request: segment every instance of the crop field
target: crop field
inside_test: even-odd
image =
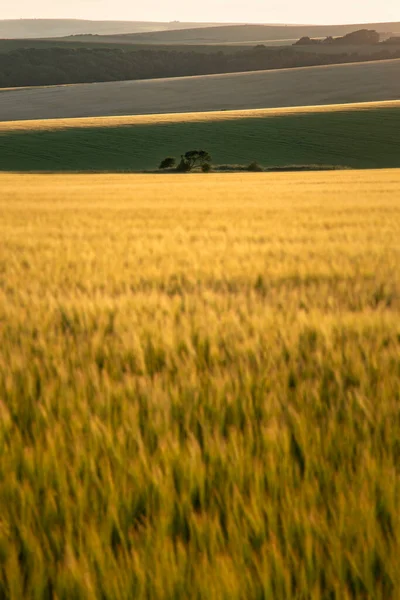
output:
[[[400,100],[400,59],[360,63],[270,70],[239,73],[145,80],[54,86],[8,90],[0,89],[0,121],[106,116],[120,116],[149,114],[236,110],[319,105]]]
[[[12,600],[73,599],[225,599],[396,600],[400,595],[400,317],[400,169],[296,174],[159,176],[139,175],[0,175],[0,597]]]
[[[50,120],[25,122],[0,123],[0,171],[128,171],[156,169],[163,158],[171,155],[179,158],[182,153],[194,148],[203,148],[211,153],[214,164],[248,164],[255,160],[268,167],[309,165],[366,168],[400,167],[400,152],[398,134],[400,130],[400,101],[394,102],[289,109],[242,111],[109,118]]]

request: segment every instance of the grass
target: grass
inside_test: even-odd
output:
[[[67,176],[0,175],[0,597],[13,600],[72,599],[279,599],[396,600],[400,594],[400,535],[400,412],[400,208],[399,201],[400,170],[325,173],[154,177],[137,175]]]
[[[335,165],[357,168],[400,167],[400,156],[397,132],[400,127],[400,102],[361,105],[267,111],[240,111],[186,115],[167,115],[153,116],[8,123],[0,124],[0,171],[127,171],[157,168],[161,160],[167,156],[179,156],[189,149],[199,147],[211,152],[214,164],[249,164],[255,160],[265,166],[305,165],[310,164],[322,166]]]

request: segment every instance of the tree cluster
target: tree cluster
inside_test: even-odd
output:
[[[380,35],[377,31],[373,30],[362,29],[340,37],[334,38],[330,36],[324,39],[318,39],[307,37],[308,36],[303,37],[294,44],[295,46],[314,45],[335,45],[350,46],[377,45],[380,41]]]
[[[185,173],[191,172],[196,168],[200,168],[202,172],[209,172],[211,169],[211,161],[212,159],[209,153],[203,150],[191,150],[182,155],[179,163],[177,164],[175,157],[167,157],[160,163],[159,168],[161,170],[170,170],[175,169],[176,172]]]
[[[400,36],[393,36],[395,37],[391,37],[383,41],[382,44],[389,45],[396,45],[400,46]]]

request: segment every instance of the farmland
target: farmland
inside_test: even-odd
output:
[[[395,600],[400,594],[400,512],[400,418],[400,237],[399,170],[322,173],[153,177],[146,175],[0,175],[0,596],[12,599],[188,599],[319,598]]]
[[[400,59],[374,62],[240,73],[150,80],[67,85],[9,90],[0,90],[0,121],[105,116],[118,116],[160,113],[174,113],[316,105],[395,100],[400,99]]]
[[[193,148],[203,148],[211,153],[214,164],[248,164],[255,160],[268,167],[278,167],[308,165],[360,168],[400,167],[398,132],[400,128],[400,102],[347,105],[268,110],[238,111],[106,118],[29,121],[0,123],[0,171],[131,171],[155,169],[163,158],[170,155],[178,157],[184,152]]]

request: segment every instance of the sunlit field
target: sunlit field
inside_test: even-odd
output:
[[[229,164],[246,166],[255,161],[266,167],[288,168],[313,165],[321,168],[346,167],[357,169],[400,167],[399,135],[400,127],[400,101],[291,108],[211,112],[77,119],[53,119],[26,121],[0,122],[0,172],[125,172],[155,170],[166,156],[179,157],[188,150],[200,148],[211,153],[213,165]]]
[[[0,175],[0,598],[15,599],[151,599],[246,600],[399,599],[400,593],[400,170],[292,174],[155,176],[135,175]]]

